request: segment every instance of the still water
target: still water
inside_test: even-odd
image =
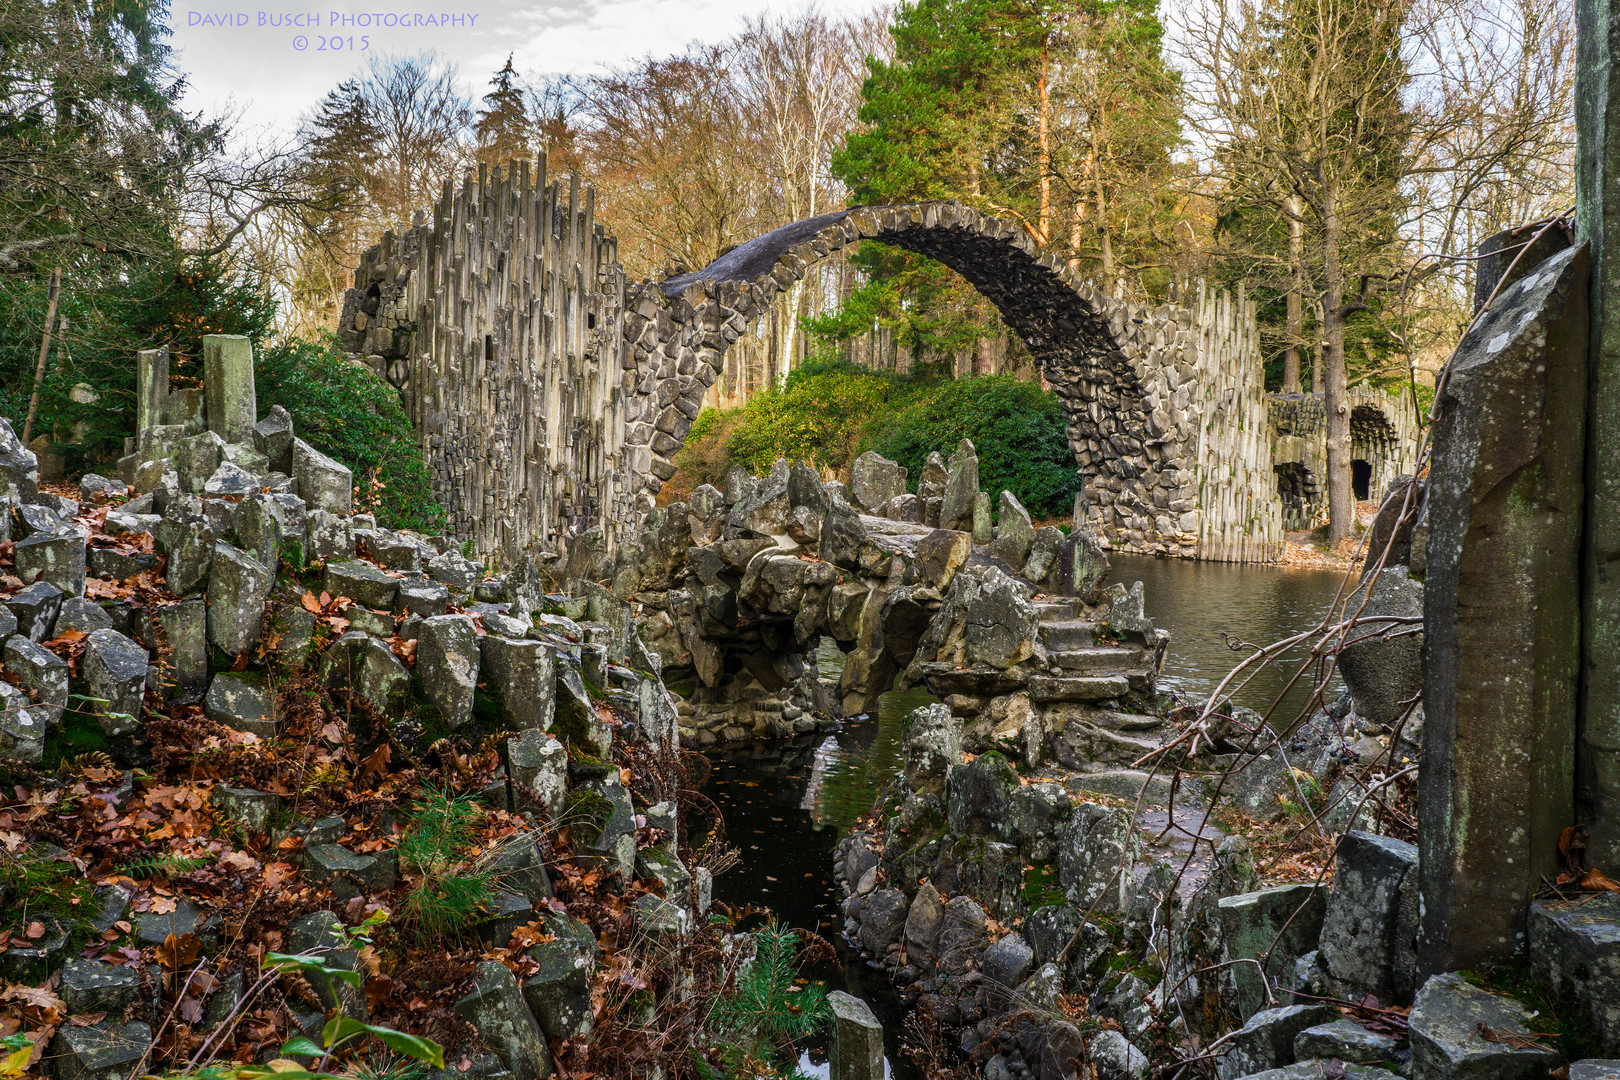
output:
[[[741,851],[741,864],[715,880],[715,896],[736,908],[768,908],[781,924],[817,933],[837,949],[838,963],[821,965],[805,974],[865,999],[883,1023],[890,1074],[897,1080],[910,1080],[919,1074],[896,1056],[904,1013],[888,979],[865,963],[838,935],[843,922],[831,865],[833,848],[853,823],[869,810],[901,765],[901,721],[914,709],[935,700],[923,690],[883,694],[876,717],[850,721],[834,734],[756,743],[711,754],[714,770],[706,790],[725,816],[729,842]],[[1160,686],[1190,699],[1208,695],[1243,654],[1228,648],[1223,631],[1253,642],[1268,642],[1309,628],[1328,611],[1343,574],[1115,556],[1110,581],[1145,582],[1147,614],[1172,635]],[[1282,672],[1272,668],[1235,697],[1240,703],[1262,708],[1288,681]],[[825,1053],[812,1045],[801,1058],[801,1069],[811,1076],[826,1077]],[[836,679],[843,660],[835,646],[825,642],[820,658],[822,676]]]

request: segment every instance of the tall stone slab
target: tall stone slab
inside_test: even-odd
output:
[[[170,359],[168,348],[137,351],[137,408],[136,429],[137,437],[157,425],[166,423],[165,410],[168,395]]]
[[[250,443],[257,416],[252,343],[247,337],[238,335],[203,335],[205,405],[209,429],[229,443]]]
[[[1620,868],[1620,271],[1607,242],[1613,238],[1620,247],[1620,115],[1620,3],[1615,0],[1577,0],[1577,236],[1590,247],[1590,387],[1587,456],[1586,522],[1581,563],[1583,579],[1583,643],[1580,727],[1578,749],[1579,813],[1588,828],[1587,855],[1589,862],[1613,872]]]
[[[1429,526],[1424,604],[1424,752],[1419,791],[1421,913],[1418,949],[1420,976],[1511,958],[1523,945],[1527,906],[1543,879],[1557,874],[1559,832],[1573,821],[1575,714],[1580,635],[1578,555],[1581,532],[1588,325],[1586,248],[1577,246],[1551,257],[1506,289],[1460,344],[1449,378],[1438,397],[1427,499]]]

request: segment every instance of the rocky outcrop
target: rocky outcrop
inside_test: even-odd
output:
[[[612,595],[639,605],[638,632],[679,697],[680,738],[691,746],[812,730],[840,716],[869,713],[900,672],[906,685],[924,684],[960,713],[983,718],[969,729],[970,746],[1014,746],[1019,757],[1048,753],[1069,720],[1079,732],[1099,709],[1149,710],[1165,641],[1144,619],[1136,644],[1097,641],[1118,597],[1097,587],[1108,565],[1096,541],[1083,532],[1034,531],[1010,494],[1003,523],[988,543],[976,544],[969,528],[931,528],[952,489],[951,507],[971,517],[977,471],[971,443],[963,442],[947,467],[924,469],[922,502],[938,506],[911,522],[889,493],[905,471],[872,453],[862,455],[847,499],[842,485],[823,481],[808,467],[780,461],[761,479],[734,468],[721,490],[704,485],[686,503],[675,502],[649,513],[641,545],[600,566],[571,557],[551,566],[572,587],[575,572],[592,572],[611,585]],[[829,638],[847,655],[836,688],[821,680],[814,653]],[[1067,602],[1036,601],[1041,593],[1073,595]],[[1011,703],[991,708],[991,698],[1005,698]]]

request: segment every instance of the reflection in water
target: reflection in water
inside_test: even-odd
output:
[[[1232,650],[1222,633],[1252,644],[1265,644],[1307,630],[1327,612],[1344,577],[1341,571],[1274,568],[1109,554],[1113,568],[1106,581],[1127,584],[1141,579],[1145,587],[1146,613],[1172,635],[1159,686],[1200,703],[1252,649]],[[1292,677],[1309,650],[1299,647],[1265,670],[1234,696],[1235,702],[1264,711]],[[1296,708],[1305,701],[1304,678],[1285,699]],[[1337,678],[1328,698],[1337,693]]]
[[[836,946],[839,961],[807,973],[869,1002],[884,1027],[890,1074],[898,1080],[917,1077],[916,1070],[896,1056],[904,1016],[890,982],[842,942],[838,892],[831,873],[831,853],[848,828],[869,810],[902,765],[902,721],[912,710],[934,700],[925,690],[883,694],[876,717],[850,722],[832,736],[756,742],[711,753],[714,772],[706,790],[725,817],[729,842],[742,852],[741,864],[714,881],[715,897],[735,907],[769,908],[783,925],[813,931]],[[1327,610],[1343,575],[1324,571],[1297,571],[1115,556],[1111,581],[1145,581],[1148,614],[1173,635],[1161,685],[1189,696],[1210,691],[1231,668],[1237,656],[1222,642],[1221,631],[1240,633],[1247,640],[1266,642],[1307,628]],[[1287,679],[1272,669],[1239,696],[1241,703],[1262,707]],[[822,677],[836,682],[844,656],[825,639],[817,660]],[[814,1048],[800,1063],[807,1075],[826,1077],[825,1053]]]

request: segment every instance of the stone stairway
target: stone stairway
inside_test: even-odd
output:
[[[1035,605],[1039,619],[1038,636],[1058,671],[1031,679],[1030,690],[1032,700],[1039,702],[1095,702],[1123,698],[1130,692],[1149,693],[1153,683],[1152,658],[1140,645],[1097,639],[1103,623],[1081,617],[1079,602],[1071,600],[1039,600]]]

